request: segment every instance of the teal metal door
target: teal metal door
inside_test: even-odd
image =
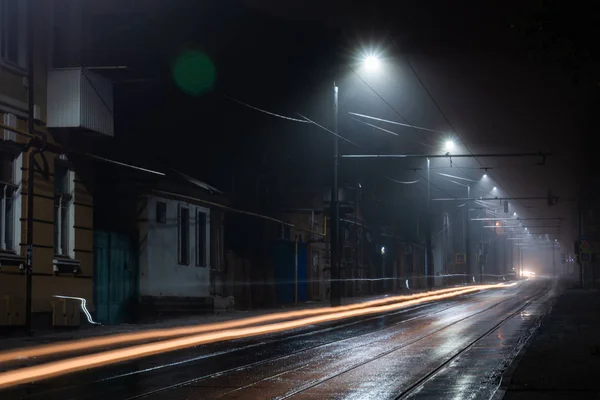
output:
[[[113,324],[131,321],[134,317],[134,313],[137,292],[138,260],[133,241],[128,235],[118,233],[102,231],[94,231],[94,294],[96,309],[96,317],[99,322],[106,324]]]

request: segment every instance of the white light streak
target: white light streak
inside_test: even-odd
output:
[[[86,315],[88,322],[94,325],[101,325],[100,323],[93,321],[91,314],[89,312],[86,307],[86,299],[78,297],[67,296],[59,295],[53,295],[53,297],[57,298],[68,299],[79,300],[80,302],[81,308]]]

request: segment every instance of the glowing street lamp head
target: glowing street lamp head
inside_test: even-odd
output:
[[[384,255],[385,254],[385,250],[386,250],[384,246],[382,246],[381,249],[381,254]]]
[[[516,218],[517,214],[516,211],[515,213],[514,211],[513,216],[515,216]]]
[[[487,174],[485,174],[484,173],[483,178],[487,178]]]
[[[455,144],[453,140],[452,139],[448,139],[447,141],[446,139],[444,146],[444,150],[447,152],[451,152],[455,150]]]
[[[379,69],[381,65],[381,61],[377,56],[373,55],[369,55],[368,57],[367,55],[363,61],[363,64],[367,71],[372,72],[379,70]]]
[[[497,189],[497,187],[494,186],[493,189],[495,192]]]

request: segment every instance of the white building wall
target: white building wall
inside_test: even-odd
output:
[[[206,297],[210,296],[210,209],[181,201],[157,197],[149,197],[145,215],[147,220],[140,232],[140,296],[147,296]],[[183,265],[179,264],[178,241],[178,211],[180,206],[188,207],[190,211],[190,232],[189,265]],[[196,222],[197,210],[206,213],[205,238],[205,259],[199,263],[196,252],[198,232]],[[166,223],[158,223],[157,218],[157,204],[160,200],[166,204]]]

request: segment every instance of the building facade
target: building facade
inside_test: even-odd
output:
[[[88,186],[80,178],[78,171],[57,139],[56,133],[49,124],[48,99],[54,94],[49,91],[48,77],[51,70],[51,54],[53,25],[52,14],[53,2],[0,0],[0,124],[0,194],[2,214],[0,220],[0,291],[2,298],[0,304],[0,326],[24,326],[26,316],[26,297],[31,295],[32,326],[67,326],[80,324],[80,300],[59,298],[53,296],[66,296],[86,299],[90,308],[94,307],[92,300],[93,255],[93,200]],[[26,288],[26,259],[28,247],[32,257],[32,291],[28,294]],[[27,218],[33,219],[33,242],[27,242]],[[34,150],[44,148],[34,159],[34,171],[29,170],[29,158]],[[31,113],[35,118],[34,135],[29,135],[28,117]],[[28,50],[28,38],[33,38],[33,60],[29,62],[31,54]],[[29,107],[28,98],[29,90],[33,91],[34,107]],[[34,193],[28,193],[28,179],[34,180]],[[27,208],[29,196],[33,196],[33,212]],[[33,71],[33,86],[30,80]]]

